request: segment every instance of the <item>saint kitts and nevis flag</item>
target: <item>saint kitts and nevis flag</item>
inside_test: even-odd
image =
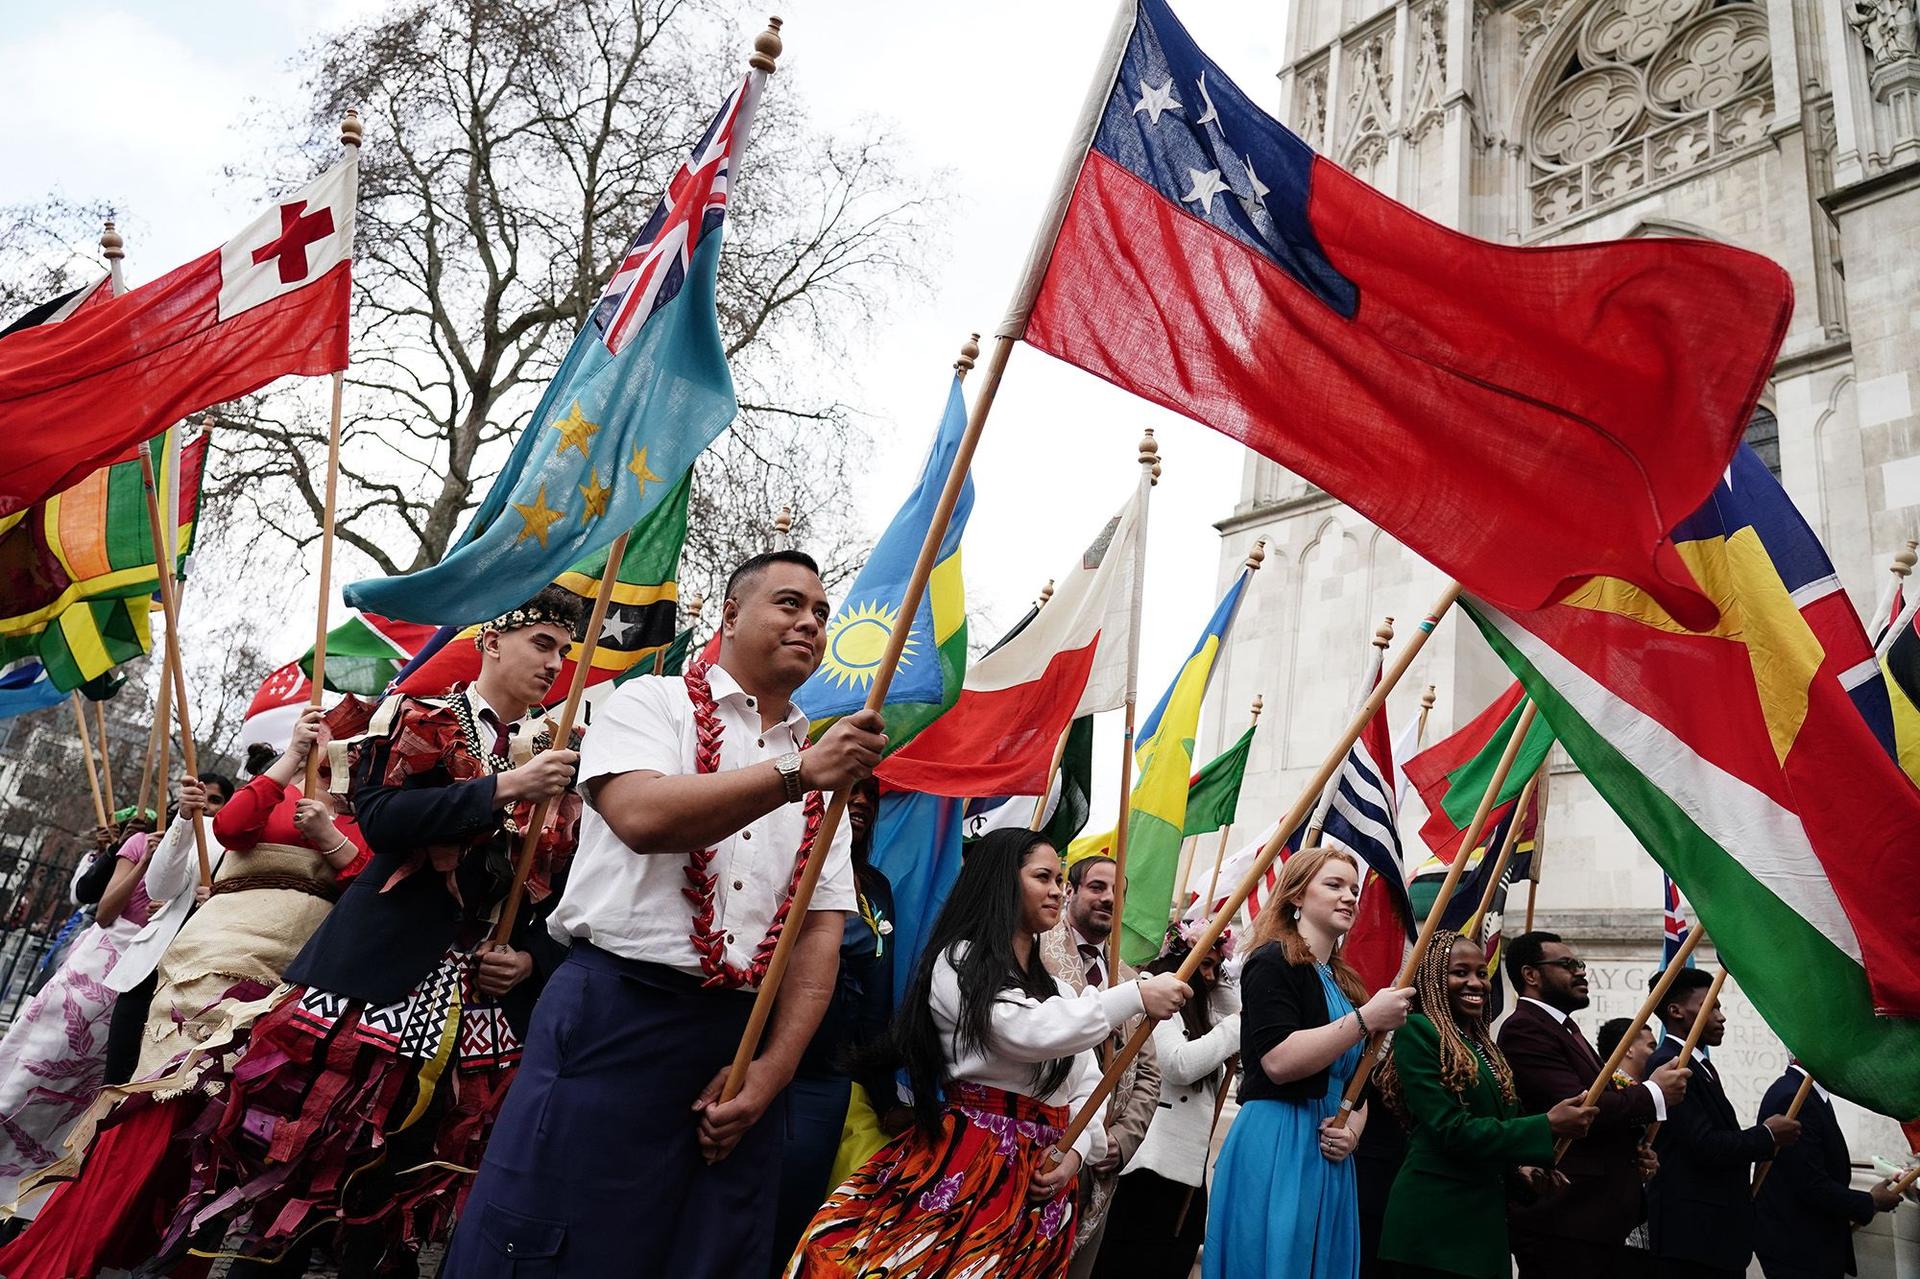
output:
[[[1198,48],[1163,0],[1139,0],[1121,11],[1016,302],[1000,331],[1234,438],[1334,494],[1477,595],[1509,608],[1537,609],[1595,573],[1633,582],[1685,623],[1711,627],[1715,614],[1667,532],[1712,493],[1766,380],[1792,310],[1788,275],[1766,258],[1724,245],[1672,238],[1522,249],[1461,236],[1384,197],[1313,150],[1265,113]]]
[[[1573,760],[1685,894],[1726,966],[1775,1032],[1823,1085],[1861,1105],[1903,1120],[1920,1117],[1920,954],[1913,942],[1913,921],[1920,916],[1920,790],[1894,760],[1887,690],[1858,616],[1849,605],[1822,547],[1757,454],[1742,447],[1711,498],[1673,531],[1677,551],[1712,597],[1721,616],[1711,628],[1688,627],[1637,585],[1599,577],[1542,609],[1505,611],[1480,600],[1462,600],[1484,635],[1524,684]]]
[[[1121,959],[1137,968],[1158,954],[1164,941],[1182,843],[1199,716],[1210,681],[1254,569],[1244,567],[1221,600],[1188,659],[1141,727],[1135,749],[1139,770],[1129,806],[1126,878],[1120,944]],[[1114,833],[1077,840],[1068,850],[1068,863],[1110,849]]]
[[[657,507],[633,527],[616,577],[588,676],[588,687],[652,672],[656,657],[661,659],[661,674],[680,674],[691,639],[690,630],[676,633],[679,567],[687,533],[692,476],[689,470],[678,478]],[[478,678],[481,657],[474,643],[480,627],[439,627],[395,677],[389,672],[393,691],[431,697]],[[561,573],[553,584],[580,597],[583,620],[590,614],[611,547],[602,547]],[[574,644],[548,693],[549,704],[557,704],[567,697],[580,644]],[[327,669],[331,680],[333,657],[330,643]]]
[[[916,485],[878,542],[828,625],[821,667],[794,694],[794,702],[808,714],[816,736],[834,721],[863,707],[899,619],[904,596],[965,431],[968,413],[958,373],[951,382],[943,414]],[[931,575],[913,618],[883,709],[890,752],[897,751],[953,705],[960,695],[967,664],[967,629],[961,554],[962,537],[975,500],[971,475],[963,484],[937,552]]]
[[[438,564],[409,575],[352,582],[343,594],[350,605],[391,617],[455,627],[484,622],[522,604],[577,563],[606,547],[666,501],[700,454],[734,419],[738,407],[715,310],[716,274],[729,198],[767,73],[752,69],[727,99],[628,249],[517,440],[513,453],[454,545]]]
[[[136,446],[135,457],[88,473],[72,485],[11,515],[0,516],[0,668],[35,661],[53,690],[66,693],[151,650],[150,606],[157,584],[152,528]],[[208,436],[203,434],[180,447],[176,427],[146,443],[156,472],[157,492],[177,491],[174,573],[181,574],[193,545]]]
[[[1527,690],[1518,681],[1464,727],[1406,762],[1405,773],[1429,810],[1420,834],[1429,851],[1444,865],[1452,862],[1522,713]],[[1500,789],[1486,823],[1488,829],[1505,819],[1516,803],[1529,778],[1541,767],[1554,740],[1554,732],[1544,714],[1536,716]]]
[[[225,245],[153,282],[80,308],[58,323],[44,323],[0,336],[0,437],[8,442],[0,461],[0,516],[16,513],[72,487],[200,409],[249,393],[285,374],[323,374],[346,368],[351,254],[357,195],[357,148],[349,147],[347,157],[305,187],[280,200]]]

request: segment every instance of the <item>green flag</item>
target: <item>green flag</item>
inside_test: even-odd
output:
[[[1183,835],[1188,836],[1212,832],[1233,824],[1255,729],[1251,725],[1237,742],[1205,765],[1190,783]]]

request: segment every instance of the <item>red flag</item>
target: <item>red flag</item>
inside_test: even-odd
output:
[[[10,514],[65,488],[191,413],[248,393],[285,374],[321,374],[346,367],[351,248],[357,188],[357,154],[350,156],[300,191],[285,198],[221,248],[119,298],[82,308],[61,323],[25,329],[0,339],[0,432],[9,442],[0,471],[0,516]]]
[[[1532,249],[1497,245],[1451,231],[1388,199],[1321,157],[1252,102],[1198,48],[1161,0],[1140,0],[1117,37],[1083,135],[1086,148],[1049,249],[1029,272],[1030,311],[1017,307],[1002,331],[1239,440],[1339,497],[1479,596],[1515,607],[1540,608],[1589,575],[1610,575],[1641,587],[1687,626],[1709,628],[1716,617],[1667,535],[1714,490],[1770,373],[1793,306],[1789,278],[1776,263],[1730,246],[1671,238]]]

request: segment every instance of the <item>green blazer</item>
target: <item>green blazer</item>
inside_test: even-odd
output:
[[[1438,1033],[1427,1016],[1415,1012],[1395,1035],[1392,1050],[1410,1120],[1407,1154],[1390,1192],[1379,1249],[1381,1258],[1482,1279],[1506,1279],[1511,1274],[1506,1219],[1506,1174],[1511,1168],[1550,1165],[1555,1144],[1545,1114],[1519,1117],[1504,1099],[1484,1060],[1464,1099],[1455,1097],[1441,1082]]]

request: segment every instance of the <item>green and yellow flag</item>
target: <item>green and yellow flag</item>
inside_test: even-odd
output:
[[[1135,747],[1140,776],[1133,789],[1130,808],[1121,946],[1124,962],[1139,967],[1159,953],[1165,934],[1187,816],[1194,747],[1200,713],[1210,679],[1253,570],[1248,568],[1239,575],[1217,607],[1193,652],[1143,725]],[[1112,833],[1075,841],[1067,854],[1070,863],[1112,844]]]
[[[152,648],[148,606],[157,586],[152,533],[137,453],[133,459],[110,465],[24,511],[0,519],[0,668],[23,658],[41,661],[55,687],[68,692]],[[173,488],[168,470],[178,456],[178,516],[175,531],[176,575],[193,544],[207,437],[203,434],[176,450],[172,446],[177,427],[148,443],[161,493]]]

